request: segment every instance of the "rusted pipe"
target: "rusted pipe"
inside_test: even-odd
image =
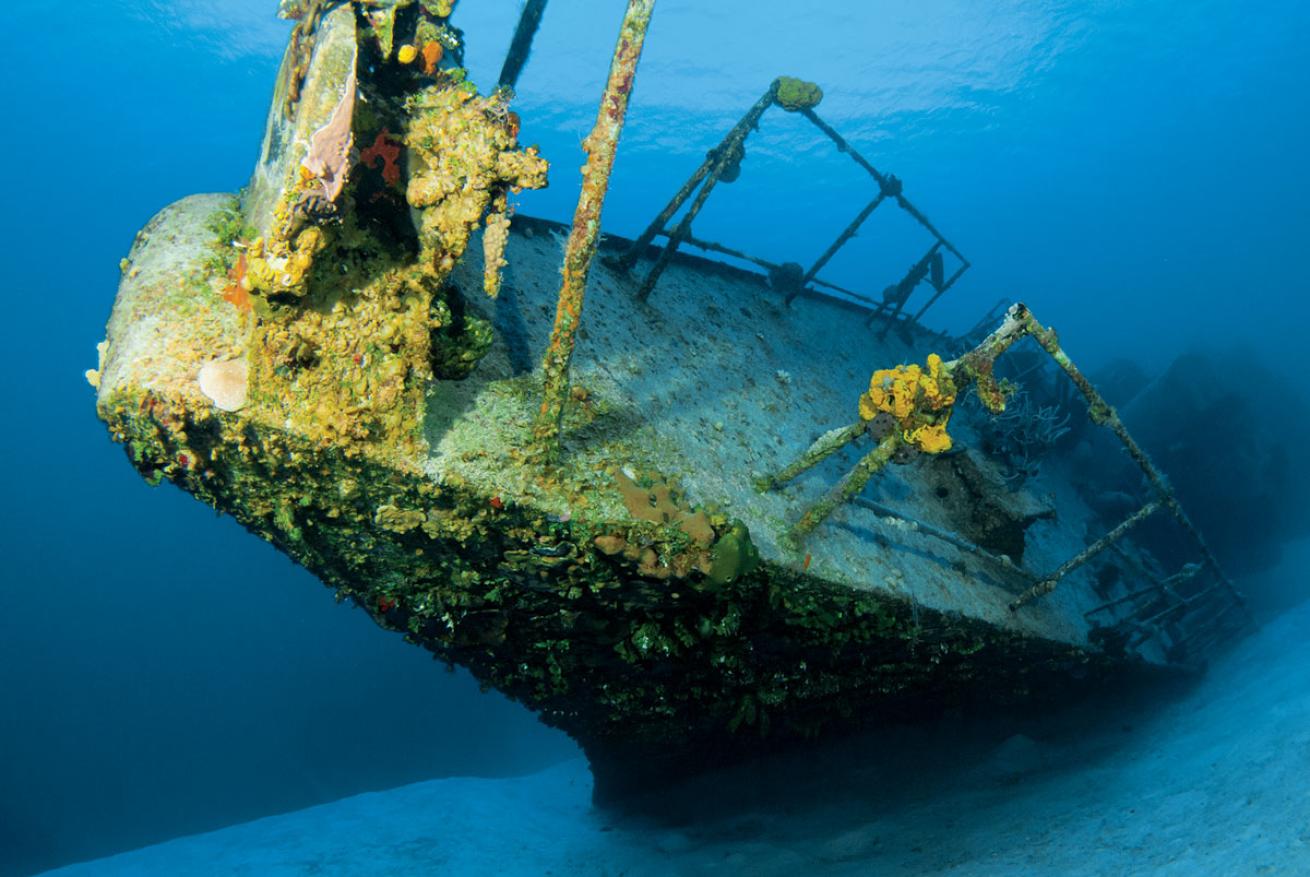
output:
[[[1113,529],[1062,565],[1059,569],[1030,588],[1008,605],[1011,611],[1015,611],[1034,599],[1052,592],[1063,578],[1089,561],[1104,550],[1112,545],[1161,507],[1162,501],[1151,501],[1135,512]]]
[[[913,317],[910,322],[917,323],[923,315],[955,282],[971,265],[963,255],[933,224],[924,214],[902,194],[900,181],[893,176],[882,174],[844,139],[840,134],[817,115],[811,107],[800,111],[808,120],[833,141],[838,150],[847,154],[874,178],[880,189],[879,201],[884,197],[893,197],[899,206],[921,225],[948,251],[960,260],[961,265],[957,270]],[[849,236],[844,234],[833,248],[842,246]],[[857,227],[867,216],[862,215],[852,226]]]
[[[612,60],[608,79],[593,129],[583,143],[588,156],[583,171],[583,182],[563,260],[561,285],[552,335],[543,361],[544,383],[543,400],[536,418],[533,435],[538,450],[547,461],[557,456],[563,411],[569,392],[569,368],[582,311],[586,282],[600,233],[602,209],[610,175],[646,33],[653,10],[655,0],[629,0]]]
[[[831,430],[815,440],[805,452],[792,463],[776,473],[758,479],[755,486],[762,491],[775,490],[829,457],[863,435],[867,429],[867,422],[860,420],[853,424]]]
[[[789,305],[814,278],[818,271],[822,269],[845,243],[856,234],[861,226],[886,198],[885,194],[881,192],[869,202],[807,271],[800,282],[796,291],[786,297],[785,304]]]
[[[691,225],[725,171],[736,161],[740,161],[738,154],[744,147],[745,139],[758,122],[761,115],[775,100],[778,84],[776,79],[766,92],[737,124],[716,150],[714,162],[687,211],[669,237],[664,249],[637,291],[636,296],[641,302],[646,300],[680,244],[690,234]]]
[[[796,546],[834,511],[862,491],[872,477],[882,470],[893,458],[895,454],[905,443],[899,431],[893,429],[870,451],[819,500],[808,509],[788,532],[787,537],[792,546]]]
[[[711,187],[733,157],[734,147],[741,148],[749,131],[757,125],[761,115],[774,101],[778,85],[776,79],[764,94],[728,132],[718,146],[710,151],[703,162],[624,254],[616,260],[615,265],[622,270],[629,271],[659,233],[701,182],[714,171],[712,181],[705,184]]]

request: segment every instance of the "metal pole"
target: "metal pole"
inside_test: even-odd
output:
[[[767,270],[778,269],[778,264],[714,242],[699,239],[689,234],[682,243],[707,251],[720,253],[752,263]],[[853,290],[816,278],[812,282],[817,286],[843,293],[844,297],[828,296],[811,289],[801,289],[799,294],[809,294],[833,300],[850,302],[866,309],[879,310],[878,303]],[[670,233],[661,230],[656,236],[670,237]]]
[[[1189,580],[1197,575],[1203,567],[1198,564],[1188,563],[1180,571],[1146,588],[1129,593],[1096,606],[1084,613],[1085,618],[1102,611],[1108,610],[1129,601],[1134,601],[1144,596],[1154,596],[1165,592],[1165,588],[1172,588]],[[1134,609],[1131,614],[1136,614],[1138,610]]]
[[[774,474],[762,477],[756,483],[757,488],[763,491],[776,489],[780,487],[829,457],[864,434],[867,429],[867,422],[860,420],[853,424],[831,430],[820,437],[795,461]]]
[[[838,507],[860,493],[871,478],[889,463],[898,449],[905,444],[899,430],[892,430],[874,449],[869,452],[818,501],[809,508],[788,532],[787,537],[791,545],[797,545]]]
[[[1030,601],[1053,591],[1062,579],[1123,537],[1128,531],[1139,524],[1161,507],[1161,501],[1151,501],[1130,516],[1106,534],[1065,563],[1055,572],[1030,588],[1009,605],[1010,611],[1015,611]]]
[[[884,339],[890,329],[900,317],[905,304],[918,286],[928,274],[930,261],[942,246],[944,242],[939,238],[922,258],[911,267],[906,276],[897,286],[898,296],[891,314],[885,317],[885,325],[879,336],[879,340]],[[886,306],[884,301],[884,306],[879,308],[878,312],[870,316],[868,324],[872,324],[873,318],[879,315]]]
[[[955,281],[966,270],[970,267],[970,263],[956,247],[938,231],[931,221],[902,194],[899,181],[881,173],[861,155],[834,129],[825,122],[811,109],[804,109],[800,112],[833,141],[839,151],[846,153],[872,176],[878,184],[882,194],[894,197],[898,205],[909,214],[937,239],[940,245],[957,257],[962,264],[956,272],[912,318],[912,322],[917,322],[928,309]]]
[[[796,291],[786,297],[785,302],[788,306],[813,279],[816,275],[848,240],[855,235],[859,228],[886,198],[885,193],[880,192],[872,201],[868,203],[827,249],[816,261],[805,274],[799,284]]]
[[[756,125],[763,112],[773,103],[778,85],[776,79],[764,94],[730,130],[717,147],[709,152],[703,162],[655,219],[648,226],[623,255],[616,260],[615,267],[625,271],[629,271],[657,235],[711,170],[716,168],[732,155],[731,145],[736,141],[738,146],[744,141],[748,131]]]
[[[651,243],[656,235],[662,233],[666,223],[674,215],[711,168],[717,155],[716,151],[711,151],[703,162],[661,212],[624,253],[613,261],[614,267],[623,271],[630,271],[640,256]]]
[[[888,177],[882,174],[850,145],[839,133],[820,118],[812,108],[804,108],[799,111],[833,141],[839,151],[849,154],[853,160],[868,172],[873,177],[881,189],[885,190],[893,185]]]
[[[715,242],[702,240],[689,235],[684,238],[684,243],[706,251],[720,253],[752,263],[767,270],[773,270],[779,268],[778,264],[746,253]],[[669,237],[670,233],[661,230],[657,235]]]
[[[773,103],[777,87],[776,79],[765,94],[748,112],[719,147],[713,166],[704,180],[698,193],[674,231],[670,234],[667,244],[637,292],[637,298],[642,301],[647,300],[656,283],[684,238],[690,233],[691,224],[700,211],[722,175],[733,161],[738,160],[737,155],[749,133],[765,110]]]
[[[544,383],[543,399],[533,430],[536,447],[548,461],[559,453],[559,436],[565,402],[568,396],[569,368],[582,309],[587,276],[598,244],[602,208],[638,64],[655,0],[629,0],[612,60],[607,84],[599,106],[595,125],[584,143],[588,156],[583,172],[583,182],[563,260],[561,285],[552,335],[543,361]]]
[[[1187,515],[1163,476],[1124,426],[1117,413],[1104,399],[1063,350],[1054,331],[1038,322],[1025,304],[1017,303],[1009,309],[1001,327],[976,348],[948,366],[963,365],[974,377],[981,400],[992,410],[1000,392],[992,372],[995,358],[1024,336],[1031,336],[1068,376],[1088,403],[1090,419],[1096,424],[1107,427],[1114,433],[1155,490],[1161,503],[1174,517],[1197,546],[1204,561],[1237,602],[1246,608],[1245,598],[1225,573],[1199,531]]]
[[[997,555],[952,533],[861,496],[856,496],[851,501],[853,505],[869,509],[881,518],[899,522],[911,530],[921,532],[938,539],[962,551],[984,559],[1031,583],[1036,577],[1016,564],[1007,557]]]
[[[918,323],[923,315],[945,292],[951,288],[956,281],[971,265],[967,260],[963,260],[960,266],[944,284],[934,292],[930,299],[926,302],[912,318],[912,322]]]
[[[498,83],[500,87],[514,88],[528,58],[534,37],[546,8],[547,0],[526,0],[499,77]]]

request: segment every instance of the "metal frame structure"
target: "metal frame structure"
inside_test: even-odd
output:
[[[853,502],[1006,568],[1023,578],[1028,587],[1008,605],[1012,613],[1055,590],[1063,580],[1108,549],[1123,554],[1122,538],[1158,511],[1168,511],[1197,548],[1201,559],[1162,579],[1137,563],[1148,585],[1104,602],[1083,613],[1103,651],[1129,652],[1156,638],[1171,662],[1186,663],[1205,648],[1216,646],[1250,623],[1250,610],[1159,471],[1129,433],[1111,407],[1063,351],[1054,331],[1038,322],[1022,303],[1011,306],[1000,326],[975,347],[943,367],[976,386],[983,403],[995,414],[1004,409],[1006,393],[994,377],[995,360],[1022,338],[1031,336],[1068,376],[1087,402],[1092,421],[1111,430],[1137,465],[1156,496],[1048,575],[1035,575],[953,533],[904,516],[858,495],[874,474],[881,470],[908,441],[895,428],[820,500],[808,508],[788,534],[797,545],[842,502]],[[795,107],[874,178],[880,190],[806,271],[793,264],[781,265],[690,236],[690,226],[719,180],[735,180],[747,137],[767,108],[778,102],[779,80],[775,80],[628,250],[616,260],[618,268],[629,269],[658,235],[668,241],[636,295],[645,301],[681,242],[739,258],[766,268],[775,286],[785,286],[788,305],[812,283],[838,291],[887,321],[882,334],[899,320],[912,291],[926,279],[936,292],[908,321],[915,324],[971,265],[903,194],[899,179],[879,172],[808,107]],[[629,0],[584,171],[584,184],[567,249],[555,326],[543,366],[546,376],[544,397],[533,435],[548,461],[559,452],[558,437],[574,337],[581,314],[586,277],[599,233],[599,217],[637,63],[655,0]],[[885,200],[894,200],[936,239],[900,282],[887,288],[880,303],[816,278],[819,272]],[[822,435],[799,459],[759,484],[762,489],[775,489],[870,431],[864,420]],[[510,82],[516,79],[546,0],[527,4],[507,67]],[[950,278],[943,277],[941,251],[945,248],[962,262]],[[666,225],[699,185],[699,191],[674,231]],[[1098,621],[1107,612],[1109,624]]]
[[[883,517],[897,517],[914,524],[915,528],[975,555],[980,555],[1019,573],[1029,586],[1008,605],[1013,613],[1055,590],[1067,577],[1104,552],[1115,547],[1140,524],[1161,510],[1169,513],[1195,548],[1200,560],[1162,579],[1142,568],[1148,586],[1103,603],[1084,613],[1103,648],[1127,651],[1157,637],[1172,662],[1186,662],[1199,643],[1216,644],[1252,622],[1245,598],[1222,568],[1200,532],[1181,505],[1168,482],[1126,428],[1115,412],[1060,346],[1056,332],[1037,321],[1023,303],[1010,307],[1001,325],[974,348],[941,368],[955,378],[958,392],[972,383],[981,402],[994,414],[1004,410],[1007,392],[994,377],[996,359],[1025,337],[1032,338],[1066,374],[1087,403],[1092,422],[1111,431],[1140,470],[1154,497],[1052,572],[1039,576],[1029,573],[954,534],[911,520],[858,496],[869,481],[907,444],[900,429],[890,429],[826,495],[809,506],[790,530],[789,539],[797,546],[842,503],[856,501]],[[776,489],[870,431],[869,422],[862,420],[821,435],[797,460],[757,484],[763,489]],[[1129,604],[1129,612],[1104,625],[1092,616]]]
[[[635,241],[613,264],[621,270],[630,271],[657,236],[668,240],[637,292],[638,299],[647,300],[673,255],[682,243],[748,260],[769,269],[771,278],[777,277],[778,264],[758,259],[719,244],[698,240],[691,235],[691,225],[718,183],[735,181],[744,153],[744,142],[766,111],[775,104],[803,116],[873,178],[879,190],[808,269],[800,269],[799,277],[793,276],[783,290],[788,306],[812,284],[837,290],[870,309],[869,323],[879,316],[885,320],[883,335],[902,315],[909,297],[921,282],[927,281],[934,291],[930,299],[908,319],[915,324],[972,264],[904,194],[901,179],[880,172],[810,107],[790,109],[777,101],[781,79],[775,79],[760,99],[745,113]],[[881,303],[819,279],[817,275],[884,202],[893,201],[935,239],[932,245],[900,281],[885,288]],[[942,252],[952,253],[961,263],[949,277],[943,274]],[[694,192],[695,198],[671,232],[667,226]]]

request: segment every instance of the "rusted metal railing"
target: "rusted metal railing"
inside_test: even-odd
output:
[[[816,277],[881,205],[891,200],[935,239],[928,252],[917,261],[902,280],[885,288],[881,301],[843,290],[870,310],[870,322],[879,317],[885,320],[883,334],[898,321],[914,289],[926,281],[933,290],[933,296],[906,321],[918,324],[926,311],[952,287],[971,263],[904,194],[902,180],[881,172],[814,111],[822,93],[815,85],[779,77],[731,129],[625,252],[611,262],[617,269],[630,271],[659,235],[668,240],[636,291],[638,299],[646,301],[681,244],[688,243],[763,265],[775,264],[720,245],[700,243],[691,234],[692,225],[717,184],[735,180],[745,153],[745,140],[771,105],[802,115],[872,177],[878,188],[877,194],[865,205],[815,261],[783,292],[788,306],[812,284],[841,289]],[[780,89],[790,85],[811,89],[811,99],[799,104],[779,98]],[[959,263],[949,277],[944,274],[942,252],[951,253]],[[668,225],[695,192],[695,197],[672,231]]]
[[[1040,323],[1022,303],[1010,307],[1001,325],[974,348],[948,363],[930,355],[928,370],[904,366],[875,373],[875,384],[881,374],[886,387],[872,403],[862,397],[859,421],[831,430],[818,438],[796,461],[758,483],[761,489],[777,489],[866,434],[873,434],[875,445],[823,497],[806,508],[787,535],[797,546],[840,505],[856,498],[873,476],[897,458],[908,459],[919,453],[938,453],[952,446],[944,431],[956,398],[971,384],[985,407],[994,414],[1003,412],[1009,391],[995,378],[996,360],[1022,338],[1031,338],[1050,356],[1086,400],[1091,421],[1113,433],[1150,484],[1154,497],[1050,574],[1040,576],[1008,605],[1013,612],[1054,591],[1066,578],[1106,550],[1118,545],[1128,534],[1157,512],[1168,511],[1197,550],[1201,561],[1170,578],[1098,606],[1088,612],[1088,617],[1128,603],[1134,604],[1121,622],[1131,628],[1119,637],[1122,646],[1138,644],[1184,616],[1213,605],[1223,597],[1217,615],[1223,617],[1235,606],[1250,621],[1245,599],[1220,564],[1166,480],[1111,407],[1062,349],[1055,331]],[[1205,570],[1213,584],[1187,593],[1179,588]]]

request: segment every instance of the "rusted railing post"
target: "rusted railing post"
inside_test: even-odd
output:
[[[692,224],[718,182],[735,162],[742,160],[745,139],[757,124],[764,111],[775,102],[779,80],[775,80],[765,93],[731,131],[714,154],[714,162],[695,197],[680,221],[668,237],[667,243],[636,293],[636,298],[644,302],[648,299],[655,285],[680,245],[690,234]],[[639,255],[640,251],[635,243],[630,251]]]
[[[582,310],[586,281],[599,238],[602,207],[647,29],[655,0],[629,0],[614,53],[606,87],[600,103],[595,126],[584,142],[588,158],[583,170],[583,182],[563,260],[562,279],[553,331],[543,362],[544,394],[533,431],[538,450],[548,459],[558,455],[562,415],[569,389],[569,367]]]
[[[961,263],[951,277],[935,287],[934,295],[909,321],[917,323],[923,315],[955,282],[970,266],[969,262],[951,242],[943,236],[927,217],[904,196],[901,181],[892,175],[885,175],[880,172],[845,140],[840,134],[817,115],[813,108],[801,109],[802,114],[835,144],[839,151],[847,154],[874,178],[880,189],[880,196],[894,198],[898,205],[935,238],[941,246],[954,255]],[[884,199],[879,196],[842,234],[821,260],[806,276],[807,284],[822,266],[855,232],[872,211]],[[795,296],[791,296],[785,301],[789,305]]]
[[[866,205],[803,275],[796,292],[787,297],[786,302],[789,306],[799,292],[813,280],[819,271],[825,266],[844,244],[857,234],[859,228],[885,200],[886,193],[880,191],[878,195]]]
[[[1150,501],[1106,534],[1060,566],[1057,570],[1034,585],[1009,604],[1010,611],[1015,611],[1033,600],[1052,592],[1065,577],[1114,544],[1135,527],[1157,511],[1162,505],[1161,500]]]
[[[730,165],[736,150],[744,149],[744,141],[766,110],[773,104],[778,85],[776,79],[764,94],[728,132],[718,146],[710,150],[703,162],[656,217],[626,251],[614,261],[617,268],[628,272],[652,242],[706,177],[712,175],[706,186],[712,188],[725,168]],[[700,199],[703,204],[707,193]]]

